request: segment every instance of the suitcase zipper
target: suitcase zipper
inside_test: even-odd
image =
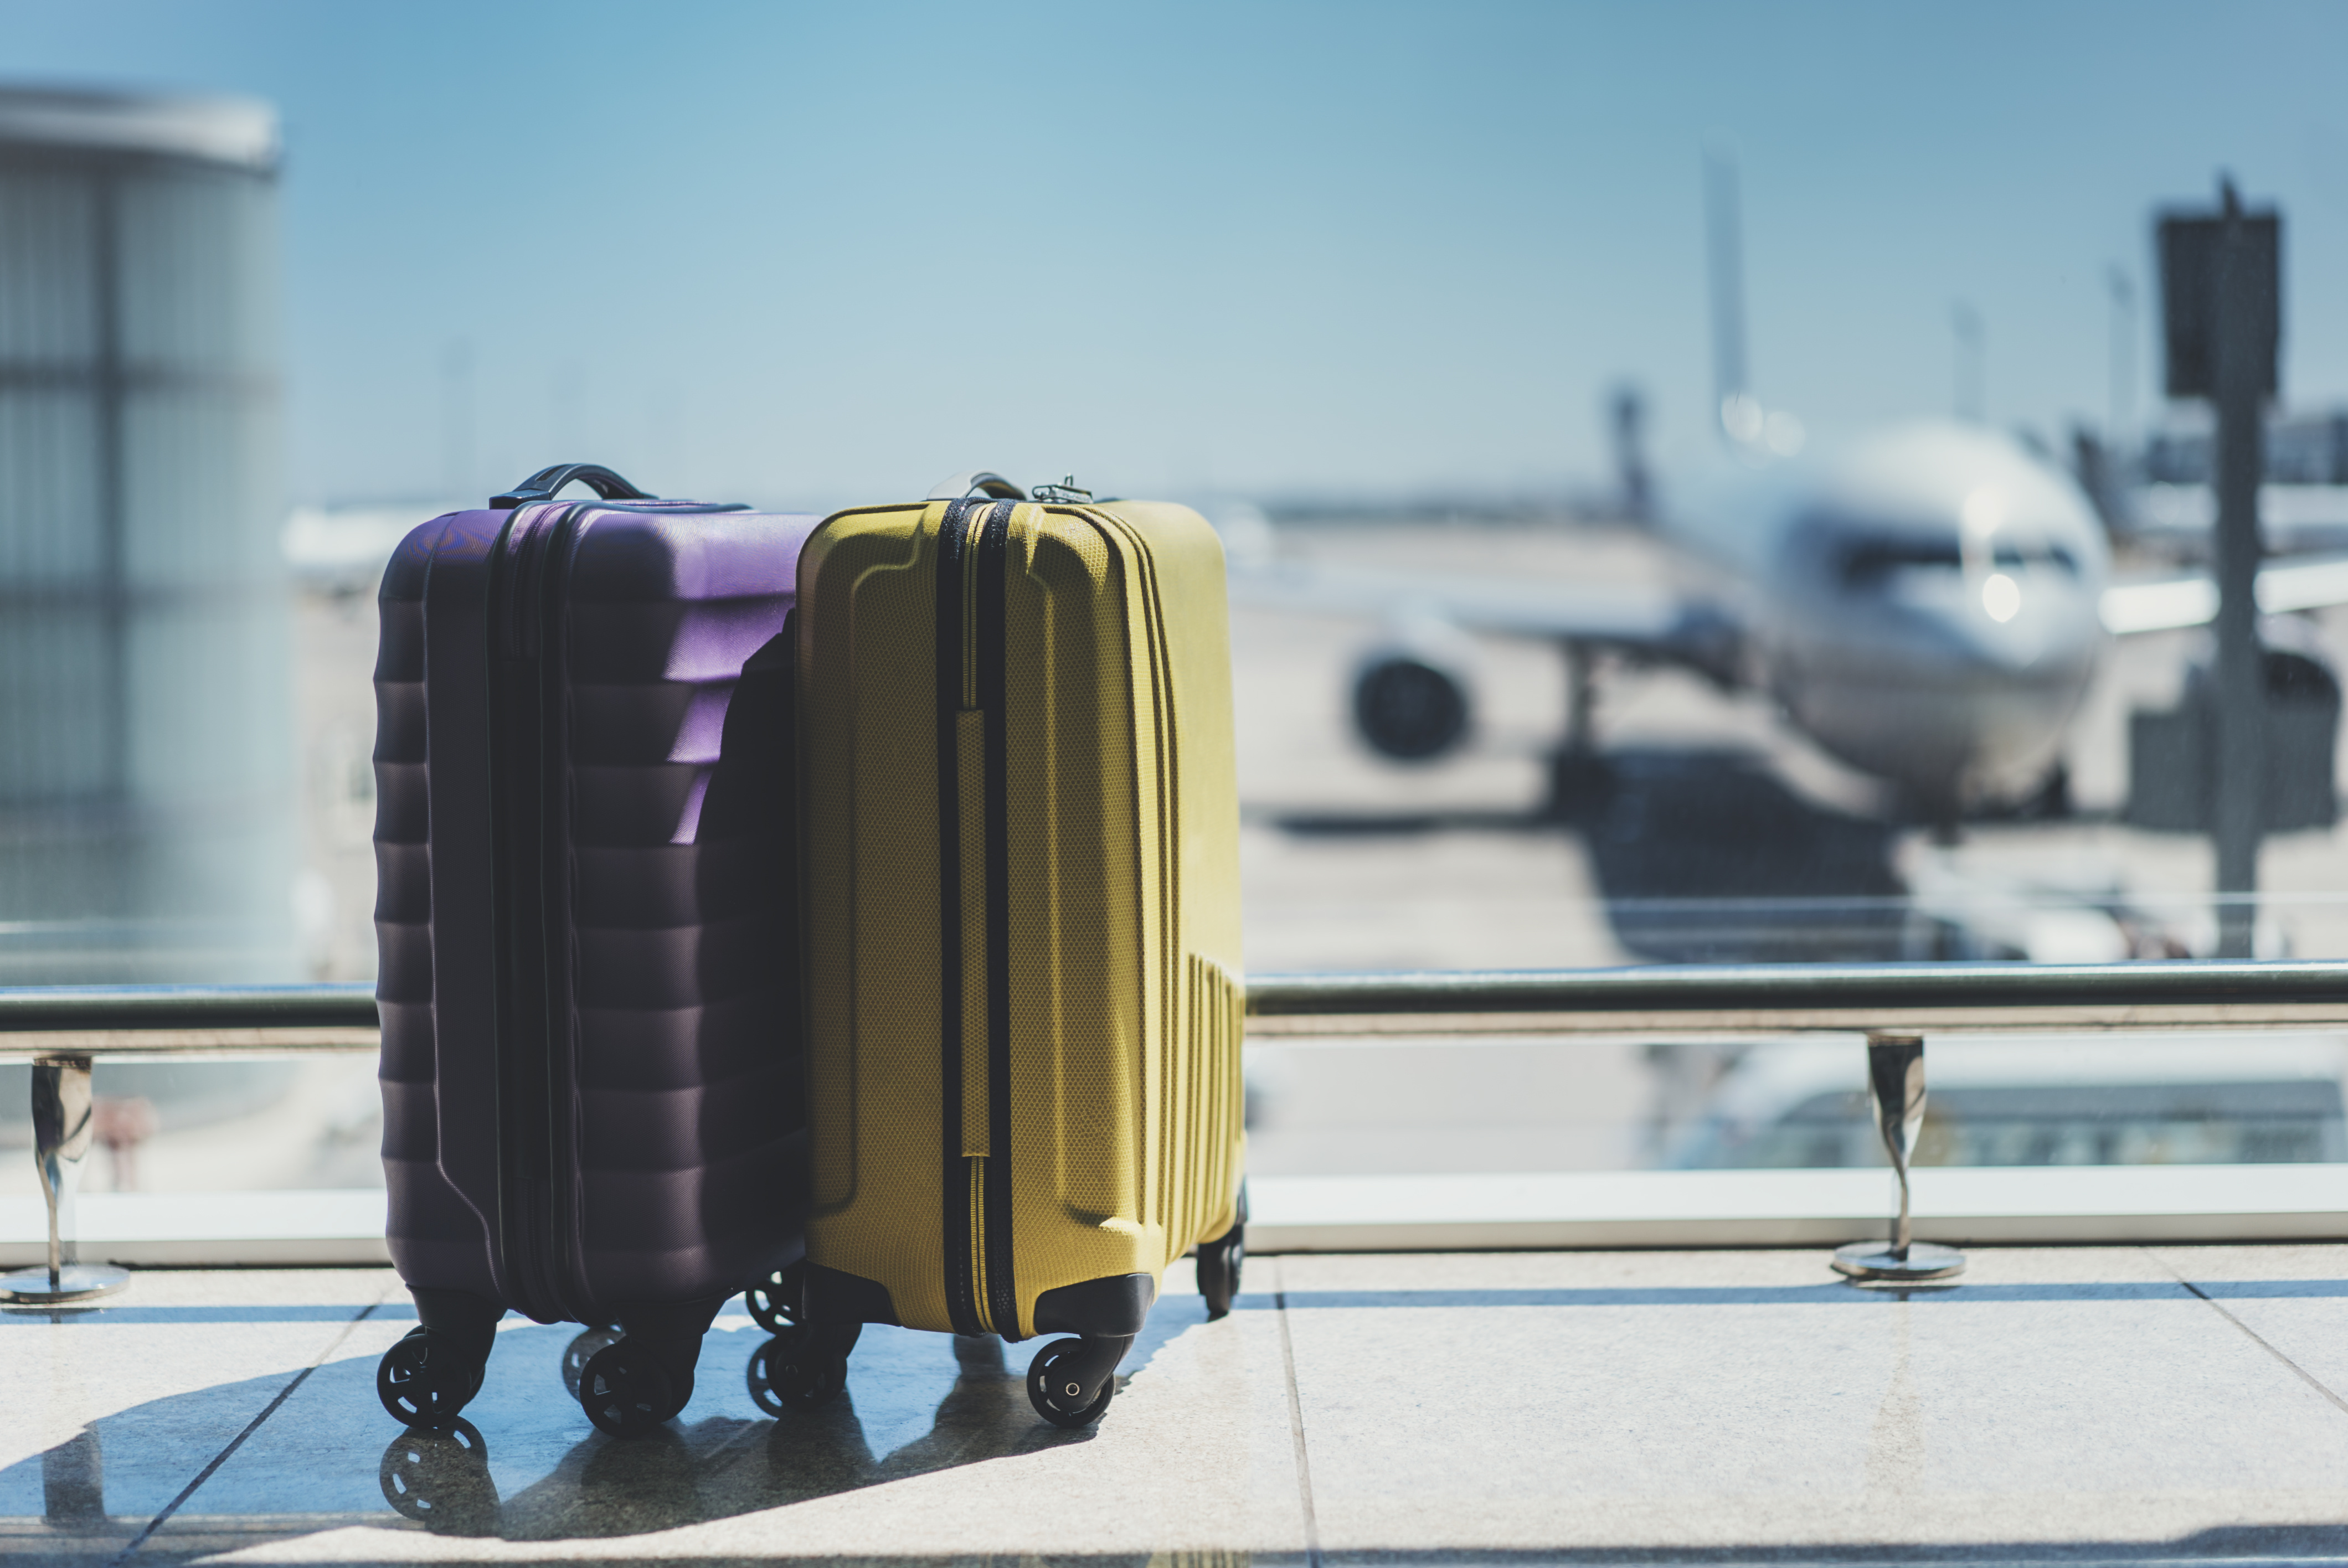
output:
[[[567,907],[567,782],[558,763],[564,719],[561,690],[561,584],[585,508],[573,506],[551,518],[535,507],[516,511],[497,542],[488,628],[491,694],[489,745],[496,1009],[499,1271],[515,1307],[541,1321],[580,1317],[589,1308],[579,1263],[568,1028],[571,954],[562,939]]]
[[[1012,1261],[1009,1170],[1008,855],[1004,790],[1004,568],[1013,504],[962,501],[950,504],[940,524],[937,587],[939,835],[941,884],[942,1088],[946,1295],[954,1331],[1020,1337]]]
[[[969,874],[963,848],[966,833],[962,805],[965,716],[975,709],[974,665],[968,641],[974,631],[968,559],[970,500],[948,504],[937,537],[935,609],[940,939],[939,943],[943,1269],[949,1317],[954,1332],[971,1336],[985,1331],[977,1312],[977,1191],[966,1153],[965,1104],[970,1095],[964,1074],[964,1038],[980,1020],[971,1017],[964,994],[972,980],[963,913],[963,884]]]

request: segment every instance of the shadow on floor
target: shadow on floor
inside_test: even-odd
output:
[[[1288,814],[1272,820],[1292,835],[1324,838],[1419,835],[1449,831],[1550,833],[1573,829],[1583,836],[1616,940],[1643,959],[1670,962],[1870,961],[1901,958],[1909,922],[1906,890],[1890,865],[1898,825],[1852,815],[1803,799],[1775,775],[1760,755],[1726,749],[1632,748],[1607,753],[1578,784],[1571,811]]]
[[[1462,810],[1381,813],[1302,812],[1276,814],[1256,818],[1285,833],[1301,837],[1338,838],[1366,838],[1422,835],[1448,831],[1550,833],[1560,830],[1560,819],[1545,812]]]
[[[1704,1546],[1601,1546],[1320,1552],[1312,1559],[1323,1568],[1460,1568],[1465,1562],[1505,1568],[1544,1568],[1548,1565],[1595,1568],[1601,1564],[1684,1565],[1688,1568],[1784,1568],[1787,1564],[2005,1564],[2094,1568],[2184,1563],[2264,1568],[2331,1568],[2348,1562],[2348,1526],[2328,1525],[2219,1527],[2163,1541],[2024,1540],[1954,1541],[1930,1544],[1845,1542],[1766,1547]],[[1252,1562],[1259,1568],[1302,1559],[1259,1554]],[[1058,1562],[1105,1562],[1108,1559],[1055,1559]]]
[[[1024,1387],[1027,1358],[1047,1339],[1007,1348],[1001,1342],[870,1329],[850,1364],[850,1392],[821,1408],[770,1419],[757,1415],[745,1387],[749,1334],[714,1333],[705,1345],[699,1376],[705,1392],[684,1416],[646,1439],[624,1442],[593,1431],[561,1386],[560,1330],[523,1328],[500,1334],[489,1390],[448,1430],[413,1431],[395,1427],[376,1405],[372,1356],[324,1363],[281,1409],[254,1426],[139,1554],[171,1557],[182,1535],[216,1535],[226,1520],[302,1534],[333,1523],[398,1525],[402,1519],[437,1533],[533,1542],[633,1535],[759,1512],[924,1473],[1088,1442],[1093,1430],[1065,1431],[1038,1419]],[[197,1431],[234,1432],[287,1386],[283,1375],[212,1387],[127,1409],[0,1473],[0,1513],[23,1513],[36,1497],[47,1525],[64,1536],[135,1533],[215,1456],[188,1439]],[[1121,1386],[1175,1336],[1204,1320],[1194,1297],[1163,1301],[1120,1368]],[[133,1490],[120,1485],[126,1469],[145,1479]]]
[[[1906,890],[1890,865],[1897,826],[1816,804],[1796,794],[1756,756],[1737,752],[1640,749],[1611,753],[1612,786],[1586,820],[1582,833],[1618,940],[1641,956],[1666,962],[1886,960],[1901,957],[1907,919]]]
[[[380,1475],[386,1498],[399,1513],[438,1532],[521,1540],[556,1540],[633,1535],[763,1511],[927,1472],[1090,1440],[1091,1430],[1067,1431],[1039,1422],[1028,1401],[1022,1373],[1008,1365],[1000,1341],[956,1341],[960,1373],[937,1405],[929,1434],[881,1457],[873,1452],[852,1391],[822,1407],[767,1420],[718,1416],[663,1428],[646,1439],[624,1442],[597,1434],[579,1442],[541,1481],[502,1499],[492,1481],[487,1441],[465,1422],[450,1432],[400,1432],[385,1450]]]

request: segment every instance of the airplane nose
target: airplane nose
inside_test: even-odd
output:
[[[2085,653],[2097,630],[2092,604],[2071,577],[2054,579],[2030,570],[1991,570],[1966,578],[1929,599],[1917,595],[1906,607],[1931,628],[1925,636],[1941,648],[1941,657],[1988,676],[2037,676],[2053,664],[2070,664]]]
[[[2002,571],[1988,576],[1982,582],[1980,597],[1982,607],[1991,620],[2003,624],[2012,621],[2020,611],[2023,600],[2021,586],[2011,577]]]
[[[1939,629],[1963,663],[1986,673],[2016,675],[2040,672],[2050,663],[2068,663],[2085,652],[2096,634],[2093,606],[2073,579],[2050,580],[2047,574],[1996,570],[1968,580],[1962,592],[1941,603]]]

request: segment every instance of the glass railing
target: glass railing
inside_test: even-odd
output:
[[[1984,1235],[2116,1239],[2167,1214],[2169,1235],[2308,1235],[2348,1215],[2348,1184],[2305,1174],[2327,1167],[2348,1178],[2348,960],[2247,963],[1663,966],[1623,969],[1261,976],[1251,984],[1246,1097],[1260,1245],[1596,1245],[1689,1237],[1661,1224],[1709,1223],[1715,1239],[1801,1239],[1877,1226],[1889,1207],[1880,1051],[1916,1040],[1922,1094],[1902,1152],[1920,1173],[1919,1222]],[[67,1226],[97,1258],[212,1261],[355,1261],[379,1254],[381,1205],[372,998],[364,986],[25,988],[0,992],[0,1243],[12,1267],[39,1261],[46,1224],[32,1123],[33,1060],[91,1061],[92,1127]],[[2130,1170],[2171,1184],[2110,1188]],[[230,1192],[234,1204],[188,1202]]]

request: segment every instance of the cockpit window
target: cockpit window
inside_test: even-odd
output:
[[[1958,569],[1962,565],[1962,554],[1956,538],[1866,538],[1850,541],[1842,549],[1840,575],[1845,589],[1859,591],[1879,588],[1894,571],[1913,569]]]
[[[2025,567],[2053,566],[2075,576],[2077,571],[2077,563],[2072,552],[2064,546],[2036,543],[2023,544],[2000,539],[1993,549],[1993,564],[2000,569]]]
[[[1846,591],[1879,591],[1893,572],[1912,569],[1960,569],[1963,564],[1962,551],[1955,538],[1907,537],[1862,538],[1846,542],[1839,550],[1839,576]],[[1992,565],[1999,571],[2048,565],[2075,576],[2079,568],[2075,554],[2065,546],[1997,539],[1991,549]]]

